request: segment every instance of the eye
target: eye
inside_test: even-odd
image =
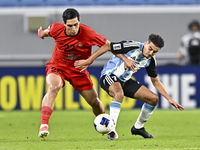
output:
[[[152,51],[153,50],[152,47],[149,47],[149,50]]]
[[[69,27],[73,27],[73,25],[66,25]]]
[[[79,24],[77,23],[72,25],[68,25],[66,26],[71,27],[75,26],[75,27]]]

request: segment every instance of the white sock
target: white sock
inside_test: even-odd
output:
[[[121,109],[120,106],[121,108],[121,103],[116,101],[111,101],[110,108],[110,116],[114,119],[115,125],[116,128],[117,120]],[[115,127],[113,130],[115,131]]]
[[[41,124],[40,129],[45,126],[49,127],[48,126],[47,124],[46,124]]]
[[[142,107],[141,112],[138,118],[137,119],[137,120],[134,126],[135,126],[136,129],[140,129],[140,128],[144,127],[144,123],[148,120],[153,112],[153,111],[155,107],[155,106],[150,105],[146,103],[144,103]]]

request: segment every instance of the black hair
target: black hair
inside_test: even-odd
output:
[[[63,13],[62,17],[65,24],[67,21],[67,20],[76,18],[76,16],[78,20],[80,20],[80,16],[78,11],[77,10],[72,8],[67,8],[69,9],[66,9]]]
[[[192,26],[197,26],[199,31],[200,29],[200,25],[198,21],[197,20],[193,20],[195,21],[190,22],[188,26],[188,29],[191,30],[192,30]]]
[[[150,34],[148,39],[149,43],[152,42],[155,46],[160,48],[164,47],[164,41],[161,36],[154,34]]]

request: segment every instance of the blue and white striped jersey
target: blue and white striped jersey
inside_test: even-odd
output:
[[[115,50],[126,49],[127,47],[129,48],[129,51],[124,54],[128,59],[131,59],[135,61],[139,69],[140,68],[146,68],[148,75],[152,77],[156,77],[157,75],[155,59],[154,57],[148,58],[145,57],[142,53],[144,43],[142,43],[134,41],[127,41],[126,43],[120,43],[120,41],[118,45],[118,43],[112,44],[111,42],[111,45]],[[106,63],[102,71],[101,72],[101,78],[104,74],[105,75],[115,74],[120,80],[124,82],[130,79],[134,72],[131,70],[126,71],[126,67],[124,63],[121,59],[114,55],[113,55],[110,60]],[[129,45],[127,44],[133,45],[135,46],[134,47],[133,46],[128,47],[128,46]],[[131,51],[130,47],[132,47],[134,48]],[[136,46],[134,45],[139,45],[138,46],[138,47]]]

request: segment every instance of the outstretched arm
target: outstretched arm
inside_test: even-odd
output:
[[[158,77],[158,76],[154,78],[152,77],[151,76],[151,80],[154,86],[162,96],[163,96],[168,100],[170,104],[174,106],[176,109],[177,110],[182,110],[180,111],[184,110],[183,106],[182,106],[172,99],[168,94],[165,89],[163,85],[160,81]]]
[[[84,60],[79,60],[75,61],[74,65],[76,69],[77,68],[84,68],[79,72],[81,72],[87,69],[87,68],[95,59],[103,54],[108,51],[111,51],[111,47],[110,40],[109,42],[107,39],[106,44],[105,44],[93,53],[88,59]],[[115,55],[120,58],[124,62],[127,69],[125,70],[128,71],[130,69],[134,72],[138,71],[135,69],[139,69],[134,61],[129,59],[123,54],[117,53],[119,54],[113,53]]]
[[[77,68],[84,68],[79,72],[81,72],[87,69],[87,68],[95,59],[108,51],[110,51],[110,41],[107,40],[106,43],[107,44],[105,44],[94,52],[88,59],[84,60],[79,60],[75,61],[74,65],[76,69]]]
[[[42,28],[41,26],[38,30],[38,36],[43,39],[44,39],[44,38],[49,36],[48,31],[48,29],[42,30]]]
[[[95,59],[108,51],[110,51],[110,41],[107,40],[106,43],[107,44],[105,44],[93,53],[87,60],[89,63],[89,64],[93,62]]]

